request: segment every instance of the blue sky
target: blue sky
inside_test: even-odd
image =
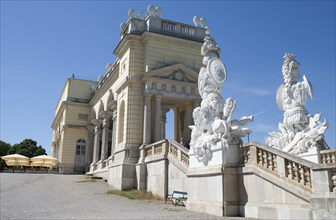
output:
[[[0,139],[11,144],[17,143],[26,138],[32,138],[45,148],[49,154],[52,138],[51,124],[54,118],[56,105],[66,80],[73,74],[91,79],[96,79],[105,72],[105,67],[108,62],[114,63],[116,57],[112,54],[120,39],[120,23],[127,21],[129,8],[145,11],[148,5],[161,6],[163,10],[163,18],[191,24],[193,16],[205,17],[208,25],[222,50],[222,59],[228,69],[228,77],[222,93],[225,98],[232,96],[238,103],[234,117],[239,118],[245,115],[257,114],[255,121],[249,126],[254,130],[249,140],[263,142],[268,132],[277,130],[278,122],[282,121],[283,113],[277,106],[275,100],[275,92],[283,80],[281,70],[284,52],[295,53],[301,65],[301,74],[305,74],[313,85],[315,96],[313,101],[309,100],[306,108],[310,114],[320,113],[329,120],[329,128],[324,137],[331,148],[335,148],[335,1],[5,1],[1,0],[1,118]],[[167,128],[168,136],[172,134],[172,128]]]

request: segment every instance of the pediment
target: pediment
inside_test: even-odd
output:
[[[145,79],[154,78],[158,78],[171,80],[184,82],[197,83],[198,79],[198,73],[192,69],[182,64],[176,64],[168,66],[149,71],[144,73],[143,76]]]

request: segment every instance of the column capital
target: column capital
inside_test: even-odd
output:
[[[101,123],[102,125],[102,120],[100,119],[93,119],[91,122],[92,124],[98,127],[100,127]]]
[[[108,119],[112,116],[113,112],[111,111],[103,111],[99,113],[99,116],[103,118],[104,119]]]
[[[93,134],[95,127],[94,125],[88,125],[87,128],[89,132],[89,134]]]

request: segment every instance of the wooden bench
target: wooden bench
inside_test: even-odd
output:
[[[168,194],[166,197],[165,202],[166,204],[168,200],[172,201],[175,206],[178,204],[183,205],[184,205],[184,203],[187,199],[187,192],[180,191],[176,191],[174,190],[172,194]]]

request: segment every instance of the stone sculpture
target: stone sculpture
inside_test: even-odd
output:
[[[205,165],[211,160],[213,155],[212,148],[221,144],[221,148],[227,148],[233,144],[241,144],[241,137],[252,132],[250,129],[242,127],[253,120],[253,116],[244,117],[239,120],[233,120],[232,115],[236,106],[236,101],[231,98],[224,100],[221,94],[222,89],[227,77],[227,73],[226,68],[221,59],[221,50],[214,39],[210,34],[210,29],[205,27],[207,30],[203,45],[201,49],[201,54],[204,56],[202,61],[204,66],[200,70],[198,80],[198,89],[202,99],[200,107],[195,108],[193,112],[194,126],[189,126],[192,130],[190,146],[197,160]],[[195,25],[199,19],[195,15],[194,19]],[[206,21],[203,17],[201,21]],[[203,22],[201,25],[206,26]]]
[[[323,143],[324,133],[328,127],[328,123],[325,118],[323,123],[319,122],[321,114],[309,115],[305,107],[308,95],[313,100],[313,89],[308,79],[303,74],[303,81],[299,83],[300,75],[299,69],[300,65],[295,59],[297,57],[293,54],[285,53],[284,58],[284,62],[282,68],[282,72],[284,79],[284,83],[278,88],[276,96],[276,102],[280,109],[284,111],[284,116],[283,123],[279,123],[279,132],[271,132],[265,140],[268,145],[282,150],[295,155],[299,155],[306,152],[310,149],[315,147],[318,149],[324,148]]]

